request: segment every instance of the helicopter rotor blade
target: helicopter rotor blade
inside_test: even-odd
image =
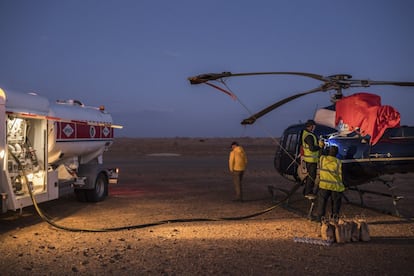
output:
[[[248,118],[244,119],[241,123],[243,125],[252,124],[258,119],[268,113],[284,104],[285,104],[293,100],[302,96],[308,95],[313,93],[322,91],[326,91],[325,86],[321,86],[316,88],[300,93],[294,95],[283,99],[269,106]]]
[[[380,85],[409,86],[414,86],[414,82],[386,81],[358,80],[352,79],[352,75],[346,74],[337,74],[325,77],[321,75],[303,72],[262,72],[240,73],[223,72],[221,73],[211,73],[203,74],[187,78],[191,84],[200,84],[205,83],[215,87],[207,82],[211,81],[215,81],[230,77],[266,75],[291,75],[307,77],[323,82],[323,84],[318,87],[283,99],[271,105],[246,119],[241,122],[242,125],[252,124],[259,118],[282,105],[302,96],[321,91],[325,92],[331,90],[337,90],[333,101],[342,98],[342,90],[354,87],[367,87],[375,85]],[[224,91],[219,88],[214,87],[226,93],[229,91]]]
[[[386,85],[403,86],[401,87],[410,86],[414,86],[414,82],[410,82],[392,81],[382,81],[362,80],[350,80],[350,84],[349,82],[350,87],[368,87],[372,85]]]
[[[232,76],[232,73],[228,72],[224,72],[220,73],[211,73],[201,74],[196,76],[190,77],[188,79],[190,82],[190,84],[199,84],[204,83],[210,81]]]
[[[188,78],[191,84],[199,84],[214,80],[216,80],[229,77],[252,76],[259,75],[291,75],[302,76],[314,79],[325,82],[329,80],[321,75],[311,73],[299,72],[261,72],[243,73],[239,73],[223,72],[221,73],[211,73],[203,74],[191,77]]]

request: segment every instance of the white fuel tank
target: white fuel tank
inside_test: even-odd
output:
[[[64,163],[68,160],[77,157],[80,164],[85,164],[96,158],[101,156],[104,151],[112,144],[114,136],[114,131],[112,127],[112,116],[104,110],[104,108],[89,107],[76,100],[65,100],[50,104],[49,121],[49,129],[48,138],[49,142],[48,149],[48,164],[60,163]],[[98,162],[102,162],[100,159]]]
[[[49,100],[42,96],[40,96],[35,93],[20,93],[12,91],[6,91],[6,111],[10,112],[19,113],[23,113],[40,115],[47,116],[49,112]]]

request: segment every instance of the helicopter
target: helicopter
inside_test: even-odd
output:
[[[359,191],[362,205],[362,194],[368,192],[393,198],[395,206],[400,197],[379,192],[362,190],[357,186],[379,180],[392,190],[390,180],[382,180],[380,176],[414,172],[414,126],[400,126],[400,113],[392,107],[382,105],[380,96],[369,93],[357,93],[347,96],[343,95],[343,90],[360,87],[365,88],[375,85],[409,87],[414,86],[414,82],[390,81],[379,81],[364,79],[354,79],[350,74],[338,74],[327,76],[312,73],[300,72],[263,72],[241,73],[222,72],[203,74],[187,78],[191,84],[206,84],[225,93],[234,98],[236,97],[228,88],[225,82],[226,78],[265,75],[290,75],[314,79],[322,82],[319,86],[303,92],[297,93],[276,102],[245,119],[240,124],[245,125],[255,124],[256,120],[281,106],[301,97],[319,92],[334,91],[331,95],[331,105],[317,110],[313,119],[316,123],[315,134],[324,141],[325,151],[331,146],[338,146],[338,158],[342,161],[343,179],[344,184],[347,188]],[[306,123],[290,125],[283,132],[273,160],[274,166],[278,173],[288,179],[300,183],[307,174],[301,172],[301,136]]]

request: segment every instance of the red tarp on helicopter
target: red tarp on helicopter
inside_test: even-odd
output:
[[[381,107],[381,99],[378,95],[367,93],[357,93],[343,98],[336,103],[336,115],[335,122],[337,126],[341,119],[344,124],[348,125],[349,130],[354,130],[358,127],[362,135],[371,135],[371,144],[376,144],[387,128],[398,127],[400,124],[400,113],[392,107],[387,105]]]

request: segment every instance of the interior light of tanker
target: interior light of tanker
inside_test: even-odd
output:
[[[28,182],[28,188],[32,191],[34,190],[33,186],[33,182],[34,174],[32,173],[30,173],[26,175],[26,178]]]
[[[11,128],[12,129],[10,129],[12,133],[15,132],[17,132],[22,129],[23,121],[24,120],[20,118],[10,117],[9,117]]]
[[[33,173],[30,173],[26,175],[27,179],[29,182],[33,181],[34,176]]]
[[[6,151],[2,150],[0,152],[0,159],[3,159],[5,154],[5,152]]]

